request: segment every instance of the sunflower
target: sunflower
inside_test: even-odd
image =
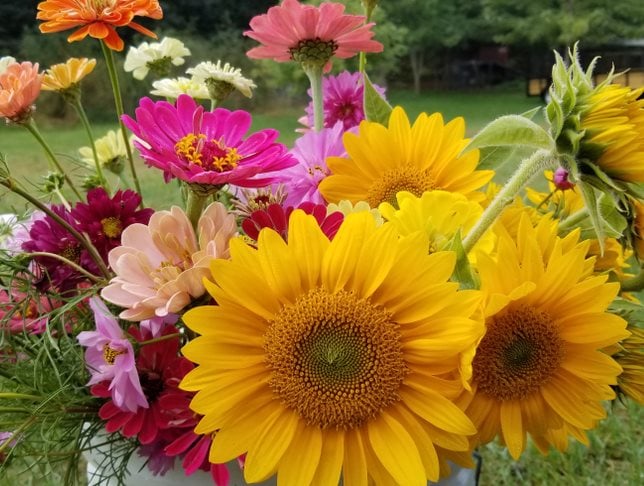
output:
[[[620,343],[620,351],[614,356],[618,363],[622,366],[623,370],[622,374],[618,377],[618,386],[621,393],[631,398],[641,405],[644,405],[644,329],[631,325],[628,329],[632,335]]]
[[[438,189],[465,194],[469,199],[480,200],[485,196],[476,192],[493,177],[493,171],[475,170],[480,156],[476,149],[459,156],[468,141],[464,138],[465,126],[462,118],[457,118],[444,125],[441,114],[421,114],[412,125],[403,109],[397,106],[391,113],[388,126],[366,121],[361,122],[358,134],[346,133],[343,140],[349,157],[329,157],[326,161],[331,174],[320,183],[319,190],[327,201],[333,203],[346,199],[354,203],[363,200],[376,207],[384,201],[396,205],[396,193],[406,191],[420,197],[424,192]]]
[[[231,243],[231,261],[217,260],[211,266],[214,282],[206,286],[219,305],[195,307],[183,317],[188,327],[201,335],[182,348],[185,356],[199,365],[182,380],[181,388],[197,392],[190,407],[204,417],[194,431],[199,434],[217,431],[210,452],[211,463],[228,462],[246,451],[245,479],[249,482],[261,481],[277,473],[281,485],[336,484],[342,472],[345,486],[366,485],[369,478],[377,484],[424,485],[439,478],[440,449],[464,453],[470,451],[467,437],[476,431],[463,412],[453,403],[471,372],[470,362],[474,347],[482,333],[479,291],[459,291],[457,284],[448,282],[456,259],[452,252],[427,253],[428,238],[421,234],[399,239],[391,225],[378,226],[368,212],[349,214],[332,242],[323,234],[314,218],[296,210],[290,217],[288,243],[271,229],[262,229],[255,249],[236,238]]]
[[[613,399],[616,395],[610,387],[616,383],[622,367],[601,350],[628,336],[624,319],[605,311],[617,294],[620,284],[606,283],[607,275],[592,276],[593,259],[586,259],[588,243],[577,243],[579,230],[563,239],[556,236],[556,225],[546,218],[534,228],[525,214],[519,223],[516,238],[512,238],[502,227],[497,227],[498,238],[496,258],[481,253],[476,256],[481,282],[481,289],[486,295],[486,333],[478,346],[473,363],[472,395],[465,399],[466,411],[478,429],[478,442],[485,443],[499,435],[515,460],[525,448],[527,432],[541,443],[563,449],[567,443],[567,433],[582,438],[606,413],[600,401]]]

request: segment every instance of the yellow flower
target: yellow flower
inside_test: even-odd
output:
[[[365,212],[369,212],[373,217],[377,224],[380,225],[384,222],[382,215],[377,208],[372,208],[364,201],[360,201],[354,204],[347,200],[341,200],[336,204],[332,203],[327,206],[327,215],[337,211],[343,213],[345,217],[352,213]]]
[[[644,105],[644,99],[638,99],[644,91],[643,87],[635,90],[615,84],[605,84],[597,87],[589,96],[581,113],[581,128],[586,131],[581,143],[583,157],[584,145],[599,149],[599,155],[588,155],[606,174],[615,179],[628,182],[644,182]]]
[[[480,200],[485,196],[476,192],[492,178],[493,171],[475,170],[479,160],[479,151],[473,150],[458,156],[469,140],[464,138],[465,126],[463,118],[457,118],[445,125],[440,114],[421,114],[411,126],[403,108],[397,107],[392,111],[387,128],[379,123],[365,121],[361,122],[358,134],[345,133],[343,140],[348,157],[329,157],[326,162],[332,174],[324,179],[319,186],[320,192],[328,202],[336,203],[344,198],[354,203],[363,200],[375,208],[384,201],[396,205],[396,194],[401,191],[407,191],[419,197],[425,192],[437,189],[461,193],[473,200]]]
[[[277,473],[281,485],[337,484],[342,472],[345,486],[364,485],[370,480],[383,485],[423,486],[439,477],[440,448],[466,453],[470,450],[467,436],[476,432],[469,420],[452,401],[463,389],[463,377],[471,373],[470,360],[483,328],[480,320],[473,317],[480,307],[480,291],[458,291],[458,285],[448,281],[456,261],[453,252],[426,253],[427,239],[420,234],[401,239],[390,224],[378,226],[367,211],[348,215],[332,242],[325,237],[314,218],[297,209],[290,218],[288,244],[272,229],[262,229],[255,249],[234,238],[230,244],[231,260],[217,260],[210,265],[215,283],[207,283],[207,289],[219,305],[195,307],[184,315],[186,325],[200,335],[183,348],[183,354],[199,365],[182,380],[181,388],[197,392],[190,407],[203,416],[195,433],[216,432],[209,455],[210,462],[223,463],[247,452],[244,474],[248,482],[261,481]]]
[[[556,236],[556,225],[544,218],[535,228],[524,214],[514,239],[498,225],[497,252],[495,258],[479,253],[477,260],[482,290],[486,295],[486,333],[478,346],[473,363],[472,396],[465,398],[463,404],[478,429],[478,442],[485,443],[500,435],[514,459],[519,458],[525,447],[527,433],[560,449],[566,443],[565,434],[570,433],[585,437],[584,431],[592,428],[606,413],[600,401],[613,399],[615,395],[610,385],[615,385],[622,368],[602,350],[627,336],[626,323],[622,318],[605,311],[618,292],[619,283],[606,283],[607,275],[592,276],[593,259],[586,259],[587,242],[576,243],[580,232],[572,233],[563,239]]]
[[[116,174],[121,173],[127,156],[126,146],[122,136],[119,131],[109,130],[104,137],[96,139],[94,143],[96,149],[99,162],[101,166],[106,168]],[[91,147],[86,146],[79,148],[79,153],[82,161],[92,168],[96,165]]]
[[[618,387],[621,392],[634,400],[641,405],[644,405],[644,330],[630,325],[628,329],[632,335],[620,343],[621,350],[614,357],[623,368],[623,372],[618,378]]]
[[[45,73],[42,85],[42,90],[55,91],[65,91],[76,86],[78,83],[93,71],[96,65],[96,59],[80,58],[70,58],[64,63],[56,64],[50,67]]]
[[[424,193],[420,198],[408,192],[398,192],[397,197],[397,209],[389,203],[383,203],[378,207],[384,218],[392,223],[401,236],[409,235],[420,230],[429,237],[429,252],[449,249],[450,244],[456,233],[460,231],[462,237],[472,228],[479,218],[483,210],[479,204],[469,200],[462,194],[436,190]],[[475,249],[482,251],[491,251],[493,244],[493,235],[490,231],[476,244]]]

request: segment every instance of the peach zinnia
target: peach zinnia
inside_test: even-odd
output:
[[[339,3],[324,2],[319,7],[301,4],[296,0],[285,0],[280,6],[271,7],[266,14],[255,16],[250,23],[251,30],[244,32],[245,35],[263,44],[252,49],[246,54],[251,58],[260,59],[268,58],[280,62],[292,60],[302,63],[314,62],[322,65],[327,64],[332,57],[349,58],[361,51],[368,52],[381,52],[383,48],[382,44],[371,39],[374,34],[371,29],[374,23],[365,23],[366,17],[359,15],[344,15],[345,6]]]
[[[155,34],[141,25],[133,21],[134,17],[147,17],[158,20],[163,16],[162,10],[157,0],[47,0],[38,4],[38,10],[37,19],[45,21],[40,25],[40,31],[44,33],[53,33],[78,28],[68,38],[69,42],[82,40],[88,35],[97,39],[103,40],[110,49],[120,51],[124,49],[124,42],[114,28],[128,26],[145,35],[156,38]]]
[[[19,123],[27,119],[31,112],[31,106],[40,93],[43,75],[38,73],[39,66],[38,63],[23,62],[10,64],[0,76],[0,115],[11,121]]]

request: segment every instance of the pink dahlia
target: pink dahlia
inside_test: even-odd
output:
[[[322,82],[323,96],[324,127],[332,127],[341,122],[345,131],[351,128],[358,126],[365,117],[363,104],[364,92],[364,85],[361,73],[352,73],[344,71],[335,76],[331,75],[324,77]],[[311,100],[306,109],[306,116],[298,120],[308,128],[312,127],[314,122],[313,104]],[[385,89],[374,84],[375,89],[380,95],[384,95]],[[311,96],[310,88],[307,93]]]
[[[150,209],[137,209],[141,201],[141,196],[132,190],[118,191],[111,198],[104,188],[98,187],[89,191],[87,195],[87,203],[77,203],[71,212],[77,223],[76,228],[87,234],[105,261],[110,250],[120,245],[122,231],[133,223],[140,223],[147,224],[154,210]]]
[[[296,208],[292,207],[285,208],[278,204],[271,204],[266,209],[262,209],[255,211],[247,218],[243,220],[241,226],[247,236],[256,241],[262,228],[270,228],[276,231],[286,242],[288,235],[288,225],[290,216],[295,209],[303,210],[306,213],[314,216],[318,224],[326,236],[330,239],[334,237],[338,230],[344,219],[344,214],[338,211],[327,215],[327,206],[315,204],[311,202],[304,202]]]
[[[182,208],[174,207],[169,211],[159,211],[153,214],[148,225],[136,223],[125,229],[121,237],[122,245],[112,250],[107,258],[116,275],[101,294],[104,299],[126,309],[119,314],[122,319],[136,321],[175,314],[206,292],[202,279],[210,275],[209,264],[214,258],[228,258],[228,241],[237,233],[235,216],[229,213],[221,203],[212,203],[203,213],[199,221],[196,234],[188,218]]]
[[[331,156],[346,157],[346,152],[342,140],[344,132],[342,123],[337,123],[331,128],[324,128],[319,131],[309,131],[295,141],[294,147],[290,152],[299,163],[283,172],[288,177],[287,194],[285,206],[295,206],[303,202],[307,201],[317,204],[325,204],[325,200],[318,191],[318,184],[331,173],[326,164],[326,158]]]
[[[148,165],[163,170],[166,182],[174,177],[190,183],[216,186],[231,184],[243,187],[262,187],[281,180],[279,171],[295,164],[284,145],[275,142],[280,132],[272,129],[260,130],[243,139],[252,123],[251,115],[244,110],[231,111],[221,108],[208,113],[188,95],[180,95],[175,106],[165,101],[154,102],[148,98],[143,98],[136,110],[136,120],[124,114],[123,122],[138,138],[134,143],[142,157]]]
[[[106,429],[110,434],[119,430],[124,437],[136,437],[141,444],[152,444],[157,438],[160,430],[172,427],[168,418],[173,415],[172,411],[164,411],[161,400],[165,394],[188,393],[179,391],[178,386],[183,377],[195,366],[185,358],[179,355],[180,342],[178,337],[143,345],[140,349],[136,358],[136,369],[143,392],[149,406],[145,408],[140,407],[133,411],[124,410],[115,404],[105,381],[93,386],[90,390],[93,396],[110,399],[99,409],[99,417],[106,421]],[[128,331],[131,337],[140,343],[153,338],[148,332],[132,326]],[[178,334],[178,329],[173,326],[166,326],[161,336],[168,336],[172,334]]]
[[[333,57],[342,58],[349,58],[360,52],[381,52],[383,48],[382,44],[371,39],[374,34],[371,28],[374,23],[365,23],[366,17],[359,15],[344,15],[345,7],[342,3],[324,2],[320,6],[304,5],[295,0],[284,0],[281,5],[269,8],[267,13],[254,17],[250,22],[250,29],[243,34],[263,44],[248,51],[247,55],[251,58],[260,59],[268,58],[280,62],[292,60],[299,62],[312,62],[318,64],[327,64]]]

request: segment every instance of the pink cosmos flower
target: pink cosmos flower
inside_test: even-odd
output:
[[[275,142],[280,132],[272,129],[261,130],[244,139],[252,121],[251,115],[244,110],[231,111],[221,108],[208,113],[188,95],[180,95],[175,106],[165,101],[154,102],[148,98],[143,98],[136,110],[136,121],[125,114],[122,121],[138,138],[134,143],[142,157],[148,165],[163,170],[166,182],[175,177],[190,183],[217,186],[227,184],[232,184],[243,187],[261,187],[282,180],[278,172],[295,164],[295,160],[289,155],[285,146]]]
[[[15,122],[22,122],[31,114],[31,106],[40,94],[43,75],[38,73],[39,66],[38,63],[24,62],[20,63],[16,63],[10,64],[0,76],[0,116],[4,117]]]
[[[342,123],[338,122],[331,128],[324,128],[318,132],[309,131],[296,140],[291,153],[299,163],[283,172],[288,177],[287,196],[284,206],[296,206],[301,203],[307,201],[317,204],[325,204],[325,200],[319,192],[318,187],[321,181],[331,173],[326,164],[326,158],[331,156],[346,157],[346,152],[342,140],[344,132]]]
[[[365,117],[363,104],[364,92],[364,85],[361,73],[352,73],[344,71],[335,76],[331,75],[323,77],[323,97],[324,127],[333,127],[337,122],[341,122],[345,131],[358,125]],[[298,121],[310,129],[314,123],[313,104],[311,100],[306,109],[306,115]],[[373,86],[379,94],[384,96],[385,89],[377,85]],[[310,88],[307,93],[311,96]]]
[[[281,5],[269,8],[268,13],[253,17],[250,22],[250,29],[243,34],[263,44],[248,51],[247,56],[256,59],[272,59],[279,62],[294,60],[298,62],[318,61],[322,64],[328,63],[333,56],[340,58],[349,58],[360,52],[381,52],[383,48],[382,44],[373,40],[372,23],[365,24],[366,16],[344,14],[345,7],[342,3],[324,2],[318,7],[310,5],[304,5],[295,0],[284,0]]]
[[[210,275],[209,264],[214,258],[228,258],[228,242],[236,233],[235,217],[220,203],[213,203],[203,213],[198,223],[198,230],[196,234],[185,212],[177,206],[168,211],[158,211],[152,216],[148,225],[136,223],[125,229],[121,237],[122,245],[112,250],[108,257],[110,265],[116,275],[101,294],[104,299],[126,309],[119,315],[122,319],[138,321],[155,317],[164,317],[171,313],[177,313],[195,299],[206,293],[202,278]]]
[[[88,302],[93,312],[96,325],[96,331],[85,331],[78,334],[77,339],[82,346],[87,347],[85,354],[85,361],[91,376],[88,386],[100,383],[110,383],[105,387],[116,408],[126,411],[134,412],[141,408],[148,408],[148,403],[142,389],[135,363],[134,351],[131,343],[119,325],[116,319],[98,297],[91,297]]]

